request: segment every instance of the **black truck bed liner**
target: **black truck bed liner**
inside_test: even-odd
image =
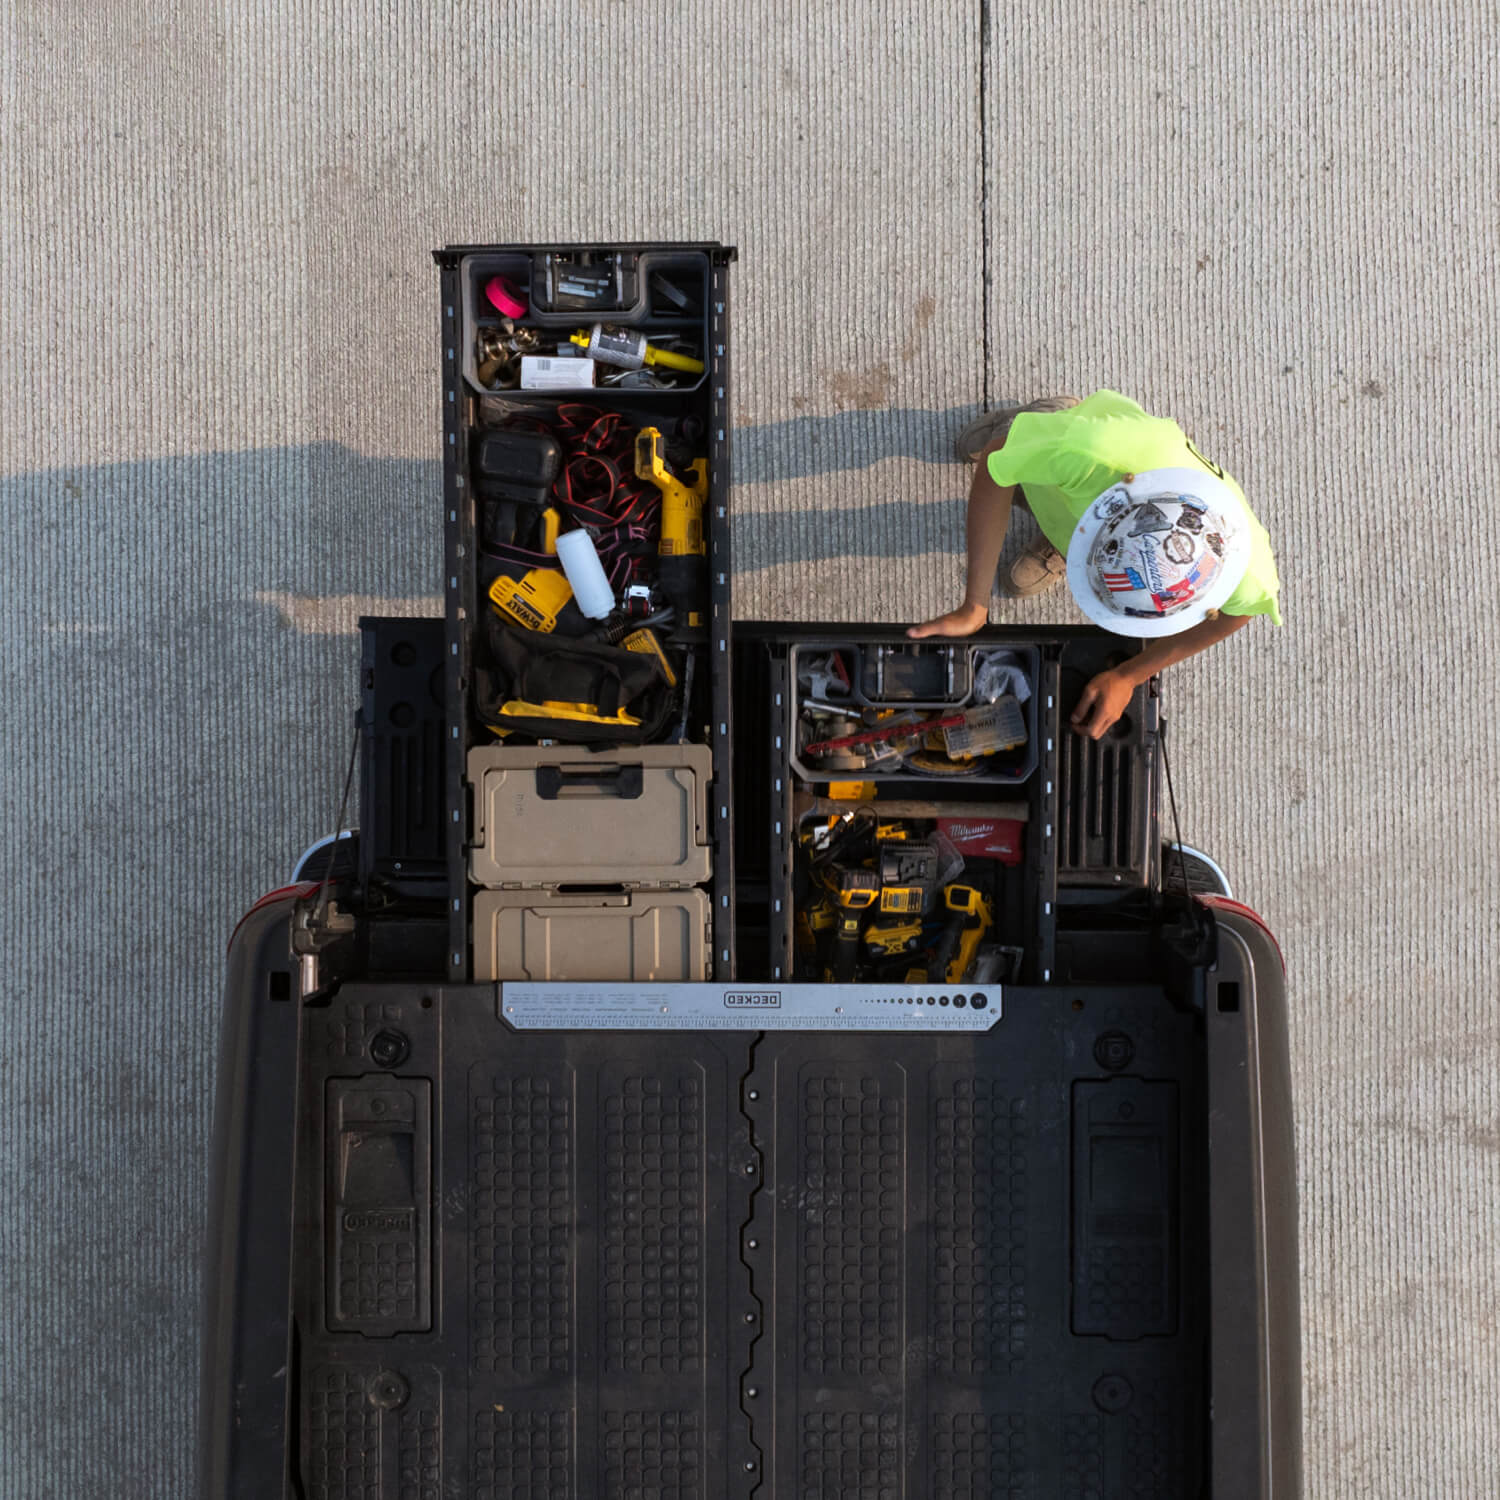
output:
[[[982,1495],[1196,1494],[1203,1480],[1200,1375],[1207,1358],[1201,1028],[1152,988],[1006,990],[1003,1020],[977,1034],[520,1032],[497,1020],[493,988],[437,989],[346,986],[328,1007],[304,1011],[297,1257],[302,1479],[309,1494],[436,1494],[440,1460],[479,1496],[572,1495],[749,1496],[765,1476],[773,1493],[799,1496]],[[365,1073],[358,1059],[372,1023],[401,1031],[412,1051],[396,1073]],[[1130,1038],[1129,1072],[1110,1073],[1095,1056],[1104,1035]]]

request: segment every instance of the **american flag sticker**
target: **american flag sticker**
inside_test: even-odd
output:
[[[1145,586],[1144,580],[1134,568],[1122,571],[1102,573],[1102,580],[1109,591],[1116,592],[1142,590]]]
[[[1153,594],[1152,598],[1158,609],[1164,612],[1169,607],[1186,602],[1195,596],[1196,591],[1190,578],[1183,578],[1166,588]]]

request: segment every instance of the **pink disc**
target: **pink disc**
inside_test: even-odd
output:
[[[486,297],[499,312],[508,317],[521,318],[526,314],[527,304],[510,283],[502,277],[496,276],[487,283],[484,289]]]

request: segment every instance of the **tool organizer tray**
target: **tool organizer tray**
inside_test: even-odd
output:
[[[950,780],[989,785],[1020,785],[1033,774],[1039,761],[1037,692],[1041,655],[1038,645],[1028,641],[917,643],[882,636],[862,636],[857,633],[800,637],[789,649],[788,683],[793,695],[787,729],[790,767],[800,778],[817,783],[866,779],[927,789]],[[851,722],[840,734],[879,727],[864,711],[910,711],[928,719],[957,714],[979,705],[974,690],[976,661],[988,653],[1004,650],[1013,655],[1025,679],[1028,696],[1020,705],[1026,741],[1014,750],[975,759],[970,770],[948,776],[924,772],[903,758],[869,759],[864,765],[823,762],[805,753],[805,745],[836,737],[831,731],[809,729],[808,699],[848,709]],[[836,653],[844,660],[849,677],[848,693],[819,696],[807,685],[807,667]]]
[[[695,247],[613,251],[599,246],[595,255],[616,254],[629,258],[629,282],[624,297],[593,310],[582,307],[559,309],[537,305],[548,276],[548,258],[579,248],[533,246],[478,251],[463,257],[460,277],[463,345],[462,372],[465,381],[477,394],[494,394],[497,387],[480,379],[476,343],[481,330],[502,328],[505,315],[488,298],[484,289],[494,277],[501,277],[526,305],[526,314],[511,321],[543,331],[548,347],[558,338],[599,321],[660,337],[676,337],[705,347],[710,333],[709,293],[714,266],[709,249]],[[697,391],[710,380],[710,371],[677,379],[669,395],[680,397]]]

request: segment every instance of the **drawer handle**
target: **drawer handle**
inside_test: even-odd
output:
[[[629,764],[605,769],[596,769],[538,765],[535,774],[537,796],[543,800],[556,800],[562,796],[592,788],[624,800],[639,799],[643,791],[643,767],[639,764]]]

